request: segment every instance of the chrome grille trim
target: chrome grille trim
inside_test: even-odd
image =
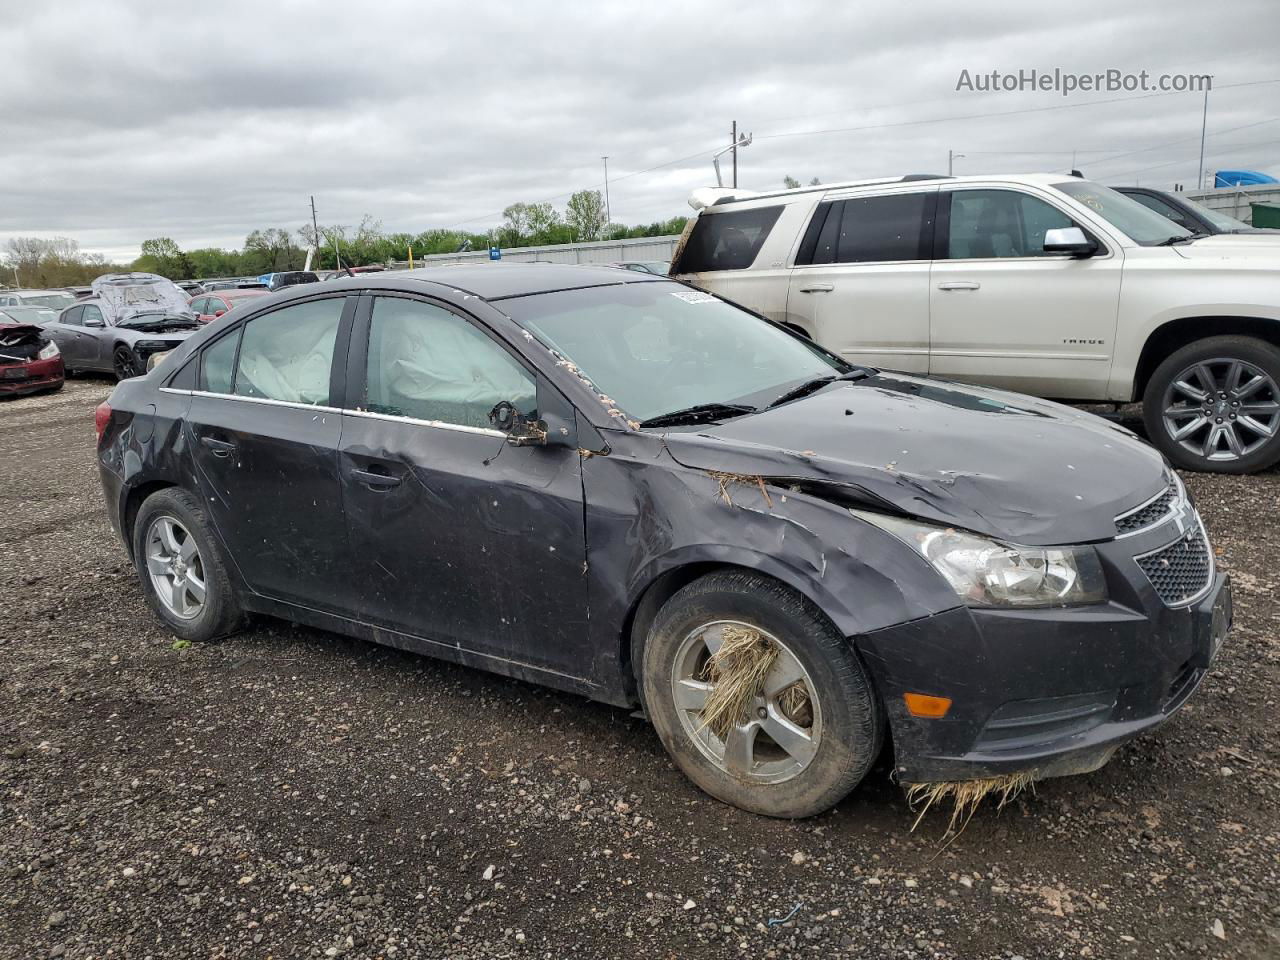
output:
[[[1184,485],[1176,474],[1171,474],[1165,489],[1148,500],[1116,517],[1117,539],[1138,535],[1164,522],[1188,502]]]

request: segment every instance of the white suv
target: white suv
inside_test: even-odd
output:
[[[689,201],[698,213],[681,238],[670,272],[811,337],[850,360],[879,367],[1001,387],[1065,401],[1142,402],[1149,437],[1173,462],[1183,467],[1231,473],[1253,472],[1280,461],[1280,235],[1273,243],[1224,235],[1201,238],[1107,187],[1069,176],[1042,174],[986,177],[915,177],[811,187],[770,194],[721,189],[698,190]]]

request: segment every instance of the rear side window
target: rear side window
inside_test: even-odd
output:
[[[935,194],[926,192],[852,198],[820,204],[815,212],[797,257],[797,265],[929,260],[932,228],[931,207]]]
[[[721,213],[703,213],[696,221],[678,263],[672,273],[677,274],[746,269],[751,266],[782,211],[782,205]]]
[[[200,373],[200,389],[209,392],[224,394],[231,394],[235,356],[241,333],[237,331],[222,337],[202,351]]]
[[[346,298],[339,297],[308,302],[284,308],[249,321],[244,327],[234,383],[234,393],[242,396],[316,405],[328,405],[330,401],[330,381],[336,337]]]

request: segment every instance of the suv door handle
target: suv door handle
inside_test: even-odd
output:
[[[812,283],[799,288],[801,293],[809,293],[832,292],[834,289],[834,285],[830,283]]]
[[[367,487],[374,490],[387,490],[399,486],[402,481],[401,477],[391,475],[384,471],[352,469],[352,476]]]
[[[209,436],[203,436],[200,441],[202,445],[210,450],[214,456],[225,458],[231,455],[237,447],[234,443]]]
[[[953,281],[938,284],[938,289],[945,291],[962,290],[971,291],[980,289],[980,283],[976,281]]]

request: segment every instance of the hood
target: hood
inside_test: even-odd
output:
[[[720,425],[669,433],[665,440],[671,456],[684,466],[711,471],[805,481],[804,488],[821,493],[812,483],[850,487],[866,502],[879,502],[908,515],[1028,545],[1082,543],[1110,539],[1116,535],[1115,517],[1157,495],[1169,481],[1162,455],[1129,432],[1098,417],[1055,404],[1005,392],[899,375],[879,374],[864,380],[838,384],[777,408]]]
[[[137,313],[161,311],[181,315],[191,315],[187,296],[175,283],[159,275],[143,273],[100,276],[91,283],[92,296],[102,301],[112,324]]]
[[[1248,261],[1247,265],[1280,267],[1280,234],[1248,233],[1244,234],[1219,234],[1200,238],[1188,243],[1175,245],[1171,248],[1184,258],[1192,260],[1219,260],[1237,262]]]

